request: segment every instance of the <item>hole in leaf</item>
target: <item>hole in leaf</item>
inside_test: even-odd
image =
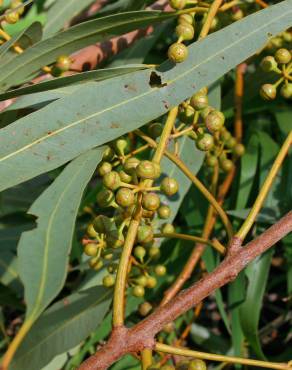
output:
[[[161,75],[160,77],[156,72],[152,71],[150,75],[149,85],[153,88],[156,87],[162,87],[167,86],[167,83],[162,83]]]

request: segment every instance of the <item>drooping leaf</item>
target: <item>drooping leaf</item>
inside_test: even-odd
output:
[[[57,0],[49,9],[46,15],[47,20],[44,27],[43,31],[44,35],[44,39],[52,35],[58,31],[63,28],[63,26],[75,16],[77,15],[89,5],[94,1],[92,0],[72,0],[64,2],[63,0]]]
[[[23,95],[43,92],[46,91],[56,89],[56,93],[60,92],[58,98],[65,96],[65,92],[59,88],[75,84],[92,80],[97,81],[101,81],[110,78],[129,73],[135,71],[147,68],[146,66],[141,64],[136,65],[122,66],[114,68],[100,69],[91,71],[83,72],[69,76],[60,77],[45,81],[35,84],[8,91],[0,95],[0,101]],[[28,106],[29,104],[25,105]]]
[[[249,343],[259,359],[265,359],[265,355],[263,354],[259,338],[258,328],[261,310],[263,302],[263,298],[269,273],[269,270],[273,253],[272,249],[259,257],[246,268],[245,273],[248,279],[248,283],[245,302],[240,307],[240,316],[241,326],[244,334]]]
[[[41,369],[57,355],[69,350],[80,343],[92,332],[98,328],[107,312],[111,302],[112,290],[97,285],[96,287],[81,291],[64,298],[55,304],[42,314],[33,326],[31,330],[21,345],[11,365],[11,369],[18,370],[30,368],[35,369]]]
[[[99,83],[86,85],[68,97],[59,100],[42,109],[19,120],[0,131],[0,138],[2,145],[0,151],[0,162],[1,190],[59,166],[69,160],[92,147],[102,144],[138,127],[168,111],[170,107],[179,103],[191,95],[200,88],[213,82],[223,74],[255,52],[267,39],[267,33],[272,35],[290,26],[292,10],[290,4],[291,0],[287,0],[250,16],[223,29],[192,45],[189,49],[189,57],[187,61],[174,67],[170,62],[164,63],[157,72],[148,70],[135,72],[131,74]],[[162,81],[162,87],[151,87],[149,83],[151,73],[158,73]],[[14,174],[13,179],[9,174],[13,167]],[[78,136],[78,145],[74,142]],[[159,19],[160,15],[151,18]],[[103,99],[100,99],[101,90]]]
[[[34,22],[28,27],[14,36],[9,40],[4,43],[0,48],[0,55],[1,63],[5,63],[18,55],[14,51],[9,55],[6,54],[15,43],[22,48],[25,49],[31,46],[40,40],[42,36],[42,30],[40,22]]]
[[[34,322],[48,305],[56,296],[62,288],[67,272],[68,255],[70,251],[75,220],[83,191],[102,156],[102,148],[92,150],[79,157],[69,164],[53,183],[40,196],[33,204],[28,213],[37,216],[37,227],[30,231],[23,233],[19,242],[18,249],[18,259],[19,273],[25,288],[25,299],[27,306],[27,313],[26,320]]]
[[[175,12],[166,14],[161,12],[151,11],[142,11],[140,12],[131,12],[109,16],[95,20],[87,21],[72,27],[67,30],[52,36],[36,44],[15,58],[13,64],[8,66],[5,64],[0,66],[0,89],[4,90],[18,83],[19,81],[37,71],[42,67],[55,61],[57,57],[63,54],[69,54],[75,51],[92,44],[109,39],[113,37],[136,29],[140,27],[144,27],[174,17]]]

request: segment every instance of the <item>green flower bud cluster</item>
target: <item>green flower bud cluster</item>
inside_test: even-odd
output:
[[[171,45],[168,50],[168,57],[172,62],[176,63],[180,63],[186,60],[188,56],[188,50],[187,46],[182,42],[186,41],[190,41],[194,39],[195,33],[195,23],[194,14],[183,14],[178,16],[177,25],[175,29],[175,33],[177,37],[177,41]],[[187,4],[187,0],[169,0],[171,6],[175,9],[179,10],[184,8]]]
[[[105,150],[102,160],[98,166],[96,171],[103,185],[96,195],[97,210],[100,214],[96,216],[88,226],[84,243],[84,253],[90,257],[89,264],[93,269],[98,270],[103,267],[107,268],[108,274],[104,276],[103,283],[105,287],[112,287],[115,283],[115,277],[117,269],[116,261],[119,257],[124,244],[131,218],[137,207],[141,207],[142,217],[137,233],[135,243],[132,250],[131,265],[128,275],[128,286],[131,294],[137,297],[143,297],[146,289],[154,288],[157,284],[157,279],[166,274],[166,267],[156,262],[160,255],[160,248],[154,244],[154,230],[155,216],[166,221],[171,215],[171,211],[168,205],[161,203],[159,192],[169,197],[174,196],[178,191],[178,183],[174,178],[165,177],[155,186],[148,186],[149,181],[156,181],[161,176],[161,169],[159,164],[146,159],[142,160],[128,153],[130,149],[128,139],[120,138],[115,141]],[[174,227],[169,223],[165,223],[162,227],[162,231],[167,233],[174,232]],[[154,131],[158,131],[156,126]],[[105,210],[100,213],[100,209]]]
[[[278,89],[280,90],[280,94],[283,98],[288,99],[292,99],[292,51],[287,48],[279,47],[275,52],[273,56],[271,55],[265,56],[261,61],[260,66],[264,72],[270,72],[279,75],[279,79],[274,84],[266,83],[262,85],[259,92],[261,97],[266,100],[273,100],[276,98]]]
[[[195,140],[197,149],[206,152],[206,163],[208,167],[213,168],[218,165],[223,172],[228,172],[233,169],[235,160],[243,155],[245,150],[243,145],[237,141],[225,127],[225,117],[223,113],[209,105],[208,97],[206,87],[197,92],[188,100],[180,105],[179,118],[184,127],[188,127],[186,133],[190,138]]]

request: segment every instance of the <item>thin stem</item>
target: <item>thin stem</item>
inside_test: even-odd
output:
[[[243,77],[245,69],[245,64],[241,64],[236,67],[235,93],[234,99],[235,101],[235,120],[234,122],[235,136],[238,141],[241,141],[242,137],[242,125],[243,127],[242,118],[242,104],[244,89],[244,79]]]
[[[264,183],[248,216],[237,233],[236,232],[236,237],[240,237],[243,241],[250,230],[261,208],[277,174],[287,154],[289,149],[292,142],[292,130],[287,137],[280,150]]]
[[[135,241],[142,214],[141,211],[141,198],[142,194],[140,192],[140,199],[137,203],[137,208],[134,216],[130,222],[120,260],[118,268],[114,292],[113,309],[113,327],[118,327],[124,325],[125,293],[128,269],[130,258]],[[170,111],[158,144],[156,144],[156,149],[152,160],[157,163],[160,162],[167,144],[178,113],[178,106],[170,110]],[[153,180],[146,180],[138,185],[146,186],[152,188]]]
[[[261,6],[263,8],[267,8],[269,6],[265,1],[261,0],[255,0],[255,2]]]
[[[152,350],[148,348],[144,348],[146,349],[142,350],[141,354],[142,366],[142,370],[147,370],[152,364]]]
[[[209,9],[206,20],[203,26],[199,35],[199,40],[207,36],[209,32],[212,22],[217,13],[219,9],[222,4],[223,0],[214,0],[212,4]]]
[[[158,233],[153,236],[157,238],[161,237],[172,238],[186,240],[197,242],[199,242],[203,244],[207,244],[211,246],[221,254],[223,254],[225,253],[225,249],[223,245],[222,247],[221,244],[213,243],[209,240],[201,237],[184,234],[178,233]]]
[[[235,6],[240,3],[238,0],[232,0],[234,1],[230,1],[229,3],[224,4],[219,8],[219,12],[224,12],[229,9],[233,7],[234,6]]]
[[[161,136],[155,152],[153,157],[153,161],[159,163],[161,160],[164,154],[169,138],[171,135],[172,129],[174,125],[178,112],[178,107],[174,107],[174,108],[170,110],[167,119]]]
[[[156,343],[155,350],[160,352],[178,355],[188,357],[193,357],[199,359],[214,361],[224,362],[228,363],[237,364],[247,365],[260,367],[274,369],[281,369],[285,370],[289,369],[288,364],[284,363],[279,363],[263,361],[242,358],[229,356],[220,355],[202,352],[190,350],[185,348],[178,348],[174,347],[164,344],[160,343]]]

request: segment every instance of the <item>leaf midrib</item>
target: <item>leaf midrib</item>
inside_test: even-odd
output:
[[[150,94],[158,90],[160,88],[156,87],[142,94],[136,96],[130,99],[125,100],[115,105],[111,106],[93,114],[74,122],[55,131],[38,139],[31,143],[9,154],[4,157],[0,158],[0,162],[14,156],[19,153],[34,146],[35,145],[45,140],[46,138],[55,136],[61,132],[71,128],[82,122],[98,116],[108,111],[127,104]],[[168,87],[178,80],[182,78],[195,70],[207,62],[215,58],[219,55],[223,53],[227,50],[231,48],[235,45],[242,42],[242,41],[251,37],[254,33],[258,33],[261,29],[266,28],[269,24],[274,23],[279,19],[287,16],[287,13],[283,14],[282,14],[276,18],[273,18],[270,22],[263,25],[250,33],[248,35],[236,40],[235,42],[230,44],[216,53],[214,54],[195,66],[189,69],[172,80],[168,81]],[[291,10],[288,14],[292,12]]]

